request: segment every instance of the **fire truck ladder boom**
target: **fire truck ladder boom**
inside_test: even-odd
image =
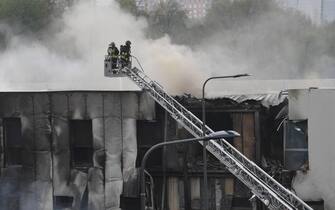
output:
[[[289,190],[284,187],[253,162],[246,157],[235,148],[228,143],[224,138],[219,141],[210,140],[205,148],[222,163],[226,166],[227,169],[250,189],[252,193],[260,199],[269,209],[282,210],[292,210],[296,209],[303,210],[313,210],[306,203]],[[142,71],[136,68],[137,67],[131,68],[126,67],[118,71],[110,71],[112,75],[111,77],[123,76],[127,76],[141,88],[144,90],[159,104],[178,122],[195,137],[199,137],[203,136],[202,125],[202,121],[184,107],[172,97],[166,93],[158,83],[152,80]],[[205,125],[205,136],[215,132]],[[105,75],[107,76],[105,69]]]

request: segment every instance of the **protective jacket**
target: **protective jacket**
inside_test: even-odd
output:
[[[121,57],[122,57],[126,59],[129,59],[131,53],[130,46],[126,45],[121,45],[120,49],[121,53],[120,51]]]
[[[119,54],[119,49],[118,51],[117,47],[111,47],[111,45],[108,49],[108,55],[112,57],[110,58],[117,58],[117,57]]]

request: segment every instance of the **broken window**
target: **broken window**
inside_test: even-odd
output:
[[[285,169],[290,170],[297,170],[301,169],[306,170],[308,167],[308,141],[307,124],[307,120],[289,120],[285,122],[284,139],[284,165]]]
[[[23,144],[21,132],[21,122],[20,118],[4,118],[3,121],[4,140],[5,156],[4,155],[5,166],[18,165],[22,165],[22,152]]]
[[[77,167],[82,167],[87,168],[93,166],[93,142],[92,125],[92,121],[90,120],[71,120],[70,122],[70,126],[71,148],[71,158],[72,166]]]

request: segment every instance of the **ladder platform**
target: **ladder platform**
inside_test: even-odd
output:
[[[114,69],[113,70],[111,61],[107,60],[105,60],[104,63],[104,76],[107,77],[127,77],[127,75],[119,66],[119,65],[116,66],[118,67]]]

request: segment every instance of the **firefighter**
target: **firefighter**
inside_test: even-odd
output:
[[[131,43],[128,39],[128,41],[126,41],[125,45],[121,45],[120,50],[121,62],[122,68],[128,66],[130,66],[131,49]]]
[[[112,69],[116,69],[117,67],[117,63],[119,52],[118,48],[116,47],[114,42],[112,42],[109,46],[107,51],[108,51],[109,62],[110,60],[111,62]]]

